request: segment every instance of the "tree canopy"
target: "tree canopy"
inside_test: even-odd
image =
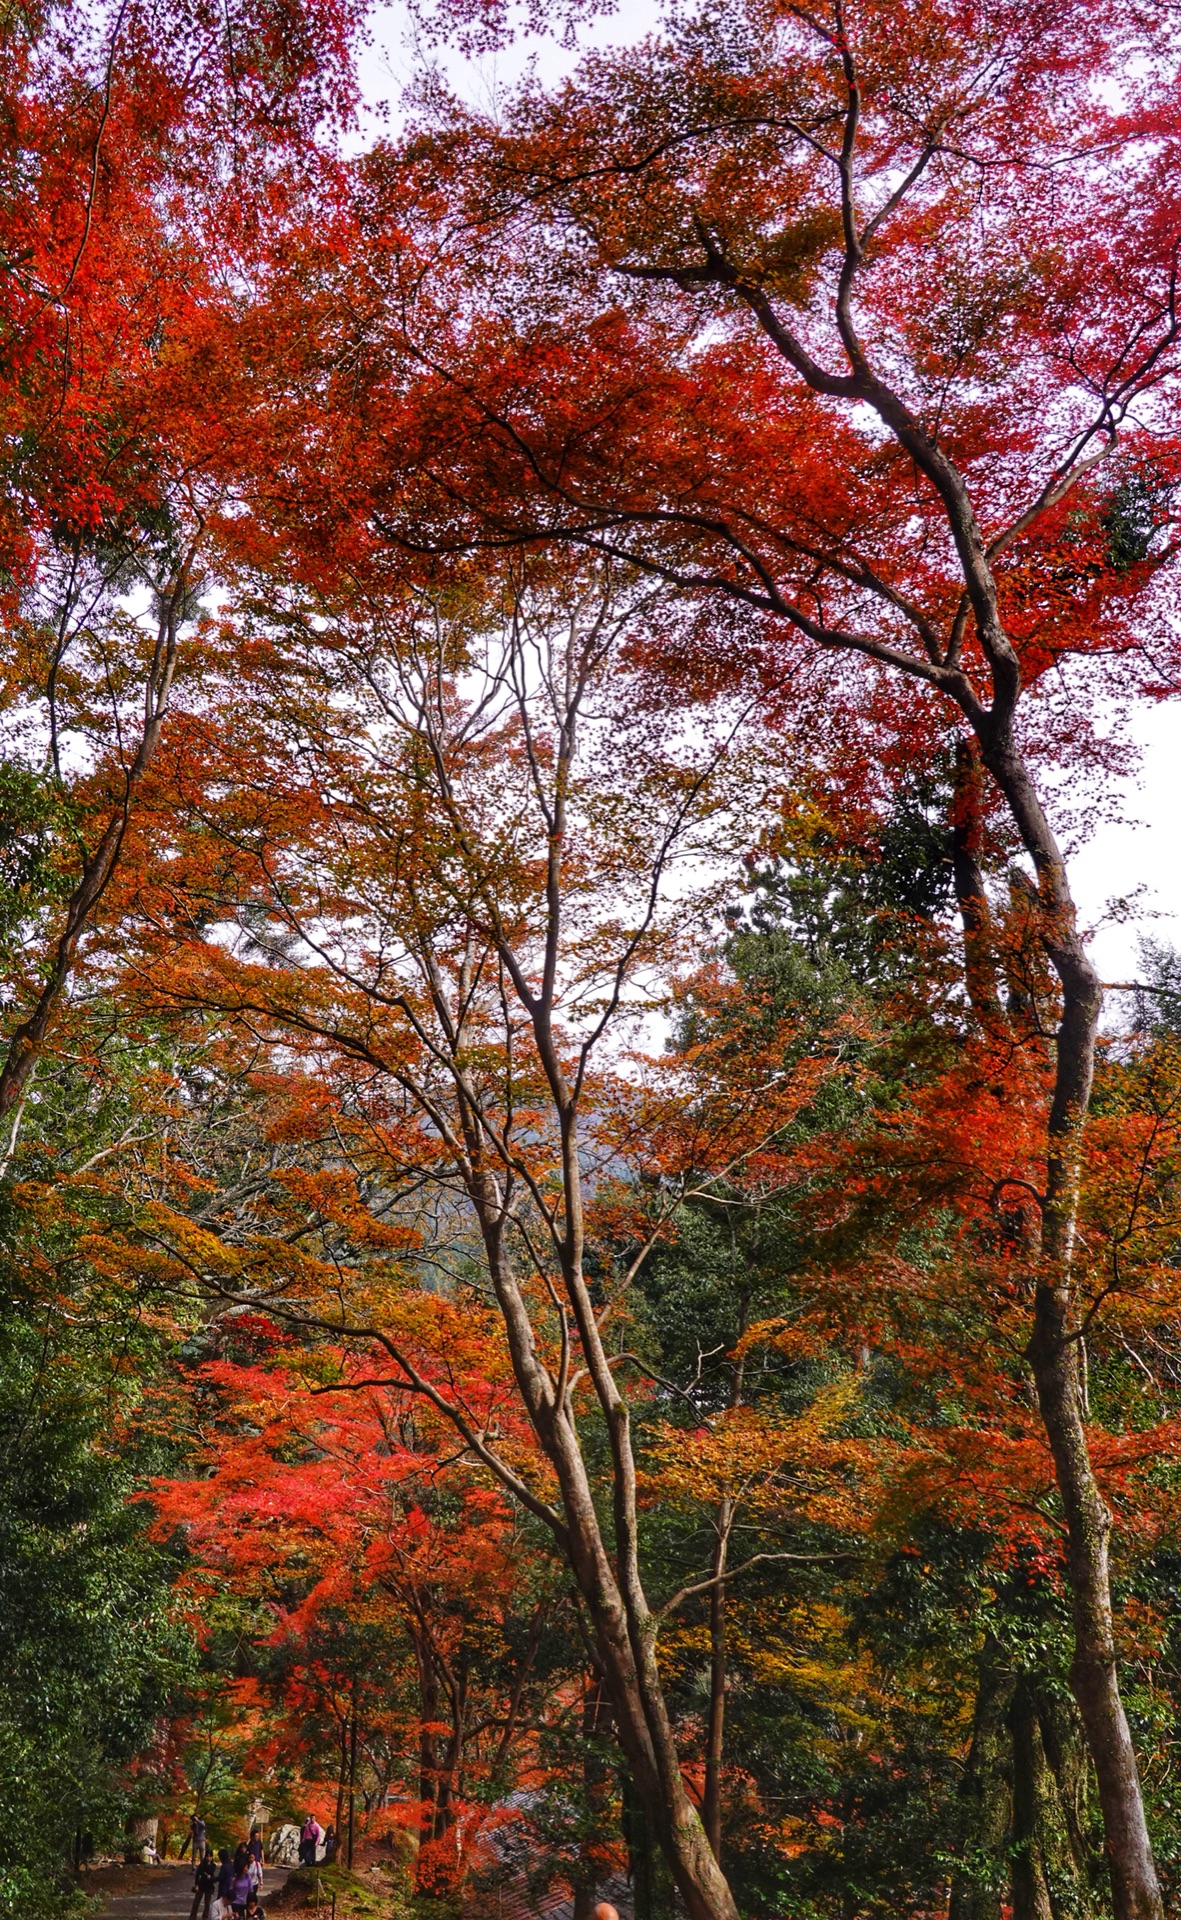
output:
[[[185,6],[13,6],[1,20],[0,611],[7,639],[0,724],[0,1636],[10,1683],[0,1724],[0,1894],[15,1915],[60,1912],[87,1857],[120,1848],[142,1819],[228,1838],[255,1807],[333,1824],[344,1865],[385,1862],[391,1902],[425,1917],[564,1886],[580,1920],[625,1884],[638,1920],[1162,1918],[1181,1875],[1176,1770],[1178,1441],[1178,956],[1146,942],[1138,981],[1106,999],[1070,886],[1073,851],[1126,763],[1112,715],[1177,692],[1178,64],[1175,10],[1090,0],[674,2],[647,38],[613,51],[571,10],[565,78],[526,76],[484,112],[455,96],[430,49],[492,50],[547,23],[467,0],[419,7],[420,63],[400,133],[362,144],[355,129],[364,10],[326,0]]]

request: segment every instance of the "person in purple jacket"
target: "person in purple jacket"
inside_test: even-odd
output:
[[[250,1858],[244,1842],[238,1848],[233,1862],[230,1889],[230,1902],[234,1915],[243,1920],[250,1895],[254,1888],[250,1868]]]
[[[233,1859],[228,1849],[222,1848],[219,1857],[219,1869],[217,1885],[217,1895],[220,1911],[219,1920],[228,1920],[231,1906],[231,1891],[234,1874]]]

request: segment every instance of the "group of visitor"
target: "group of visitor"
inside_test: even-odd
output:
[[[223,1848],[215,1859],[213,1847],[206,1842],[205,1821],[194,1813],[190,1825],[192,1855],[195,1867],[193,1900],[189,1920],[267,1920],[259,1897],[264,1879],[264,1853],[261,1829],[258,1825],[252,1827],[248,1839],[240,1843],[235,1853]]]
[[[189,1920],[267,1920],[260,1899],[264,1878],[264,1848],[260,1825],[253,1825],[248,1839],[240,1843],[234,1854],[223,1848],[218,1859],[206,1838],[206,1822],[195,1812],[190,1819],[190,1847],[195,1870],[193,1901]],[[314,1865],[319,1858],[328,1863],[335,1859],[338,1844],[335,1826],[331,1823],[325,1832],[309,1812],[300,1833],[299,1858],[301,1865]]]
[[[225,1848],[215,1860],[213,1847],[206,1842],[206,1821],[194,1812],[190,1822],[190,1841],[195,1868],[194,1895],[189,1920],[267,1920],[259,1898],[264,1879],[264,1852],[261,1827],[252,1826],[248,1840],[241,1842],[233,1855]],[[335,1859],[338,1841],[333,1823],[324,1831],[309,1812],[300,1831],[299,1858],[302,1865],[314,1865],[319,1857],[328,1863]],[[594,1909],[594,1920],[619,1920],[618,1910],[608,1902],[602,1902]]]

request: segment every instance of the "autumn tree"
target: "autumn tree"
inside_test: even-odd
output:
[[[267,241],[321,168],[320,141],[349,114],[355,14],[345,5],[248,6],[231,15],[187,6],[55,4],[4,7],[0,20],[0,614],[5,639],[0,750],[0,1170],[4,1183],[3,1411],[8,1469],[6,1617],[21,1648],[9,1659],[12,1711],[2,1734],[10,1829],[5,1855],[6,1898],[25,1912],[65,1898],[59,1874],[89,1836],[108,1843],[131,1802],[119,1773],[159,1705],[169,1663],[168,1563],[144,1547],[138,1509],[125,1507],[145,1459],[129,1410],[159,1358],[160,1325],[141,1286],[109,1288],[86,1251],[87,1229],[119,1214],[128,1167],[154,1123],[160,1056],[142,1033],[129,1034],[92,974],[83,993],[77,975],[126,913],[144,848],[136,809],[198,627],[210,510],[225,494],[224,439],[212,367],[229,374],[225,321],[248,295]],[[174,1678],[188,1645],[176,1626]]]
[[[43,855],[38,887],[26,873],[27,910],[4,959],[5,1029],[0,1114],[10,1131],[18,1124],[30,1082],[124,854],[144,777],[156,752],[210,575],[209,520],[226,498],[234,358],[228,323],[249,300],[268,247],[328,166],[327,143],[350,115],[355,97],[350,61],[360,16],[347,4],[248,5],[232,18],[197,8],[125,4],[89,7],[52,3],[6,8],[0,29],[4,55],[0,155],[0,407],[5,449],[0,475],[0,610],[6,626],[3,833],[6,843],[36,840]]]
[[[156,1482],[151,1493],[160,1533],[182,1537],[190,1560],[184,1587],[197,1616],[235,1596],[253,1642],[252,1665],[235,1676],[244,1718],[255,1716],[253,1776],[294,1768],[337,1826],[343,1862],[352,1867],[357,1840],[396,1819],[416,1845],[414,1877],[424,1891],[455,1888],[488,1817],[494,1794],[528,1773],[528,1752],[540,1716],[533,1703],[540,1636],[559,1593],[501,1488],[456,1461],[453,1429],[413,1396],[372,1379],[372,1361],[319,1344],[302,1346],[257,1316],[230,1314],[212,1321],[194,1346],[221,1350],[177,1383],[200,1407],[206,1448],[188,1450],[182,1476]],[[448,1383],[453,1386],[461,1340],[473,1369],[468,1398],[479,1391],[480,1336],[459,1331],[460,1313],[451,1310]]]
[[[854,4],[735,0],[669,18],[639,49],[594,54],[552,91],[531,79],[492,117],[467,112],[430,76],[413,133],[346,168],[327,165],[316,132],[348,109],[349,10],[262,4],[231,20],[186,9],[22,10],[6,16],[2,545],[17,754],[5,769],[7,1055],[0,1077],[10,1156],[30,1076],[94,930],[133,963],[118,992],[145,1022],[181,1007],[285,1072],[298,1045],[309,1110],[340,1134],[342,1163],[284,1164],[287,1191],[370,1246],[356,1264],[282,1235],[256,1184],[215,1205],[158,1192],[115,1258],[374,1349],[551,1536],[570,1566],[634,1786],[695,1920],[734,1916],[734,1900],[686,1787],[640,1547],[632,1409],[644,1359],[622,1343],[622,1296],[689,1196],[717,1198],[815,1096],[830,1062],[824,1044],[784,1074],[755,1037],[714,1075],[709,1050],[622,1068],[617,1034],[666,999],[700,932],[701,904],[671,880],[678,858],[714,872],[759,837],[769,737],[798,762],[801,741],[851,790],[943,796],[963,956],[938,977],[960,1027],[928,1005],[895,1109],[868,1119],[856,1170],[832,1138],[810,1229],[830,1280],[914,1335],[928,1382],[940,1364],[943,1304],[894,1227],[909,1217],[941,1286],[965,1285],[1029,1371],[1041,1426],[991,1344],[963,1389],[970,1414],[912,1490],[967,1525],[971,1475],[1044,1506],[1048,1446],[1073,1608],[1071,1683],[1098,1781],[1117,1920],[1157,1920],[1162,1907],[1117,1668],[1109,1557],[1113,1513],[1151,1513],[1150,1449],[1174,1445],[1165,1415],[1135,1439],[1126,1396],[1097,1414],[1091,1364],[1170,1319],[1167,1041],[1130,1042],[1090,1123],[1101,993],[1073,905],[1053,783],[1105,772],[1095,696],[1171,690],[1176,646],[1163,595],[1176,542],[1176,28],[1164,4]],[[482,1298],[504,1343],[473,1398],[437,1372],[436,1334],[374,1279],[389,1215],[405,1255]],[[188,649],[182,637],[207,559],[229,601]],[[487,43],[499,10],[458,0],[433,18]],[[1028,1761],[1050,1724],[1027,1686],[1020,1751]],[[728,1475],[700,1469],[724,1541]],[[520,1403],[532,1437],[519,1451],[498,1422]],[[182,665],[198,693],[182,714],[171,692]]]
[[[411,1257],[464,1284],[498,1316],[504,1371],[481,1390],[523,1405],[537,1452],[520,1455],[477,1397],[437,1376],[430,1322],[358,1273],[348,1284],[277,1239],[244,1260],[209,1221],[204,1239],[163,1222],[161,1238],[208,1287],[375,1347],[396,1382],[453,1424],[464,1446],[550,1534],[569,1567],[634,1786],[693,1915],[733,1914],[733,1903],[684,1782],[656,1654],[657,1618],[644,1586],[628,1381],[633,1358],[614,1332],[618,1291],[661,1234],[676,1195],[746,1158],[810,1097],[828,1065],[820,1053],[785,1075],[753,1049],[724,1086],[689,1103],[674,1071],[628,1077],[610,1055],[689,952],[709,902],[681,876],[704,842],[720,852],[757,800],[760,760],[753,742],[740,746],[741,707],[683,726],[623,647],[646,619],[646,596],[611,570],[586,578],[494,581],[491,601],[391,596],[381,577],[343,597],[258,600],[251,702],[235,680],[216,719],[237,780],[193,752],[176,769],[190,821],[154,903],[161,927],[135,963],[152,1000],[235,1023],[271,1050],[297,1042],[352,1144],[349,1151]],[[618,1194],[599,1178],[643,1140],[665,1195],[620,1273],[613,1264]],[[212,937],[228,894],[240,933]]]
[[[925,1904],[954,1857],[956,1910],[994,1913],[1014,1854],[1014,1907],[1089,1890],[1090,1846],[1085,1758],[1061,1687],[1063,1596],[1049,1457],[1017,1359],[1038,1101],[1051,1065],[1038,1037],[1047,981],[1020,895],[993,952],[1019,1051],[1003,1073],[950,964],[955,833],[935,791],[842,820],[832,779],[760,809],[774,865],[745,869],[753,897],[721,949],[700,966],[701,915],[732,900],[731,867],[703,901],[669,888],[624,1034],[655,1005],[676,1013],[676,1047],[600,1056],[579,1116],[589,1291],[627,1397],[640,1586],[660,1631],[658,1676],[679,1768],[710,1818],[729,1802],[721,1849],[739,1902],[788,1886],[816,1899]],[[416,1435],[438,1430],[442,1498],[495,1484],[553,1501],[553,1467],[522,1403],[474,1209],[436,1123],[454,1094],[410,1017],[405,902],[438,887],[468,949],[474,913],[518,884],[522,925],[549,862],[545,835],[535,864],[518,783],[548,748],[555,608],[537,587],[510,601],[510,629],[399,599],[287,608],[276,647],[273,606],[255,612],[249,652],[227,631],[225,705],[186,719],[191,739],[165,748],[158,804],[174,823],[173,857],[144,901],[120,989],[125,1009],[195,1036],[147,1154],[141,1207],[90,1244],[106,1271],[191,1315],[220,1299],[191,1387],[206,1433],[211,1480],[175,1480],[168,1511],[199,1550],[192,1578],[281,1596],[279,1639],[242,1678],[237,1718],[260,1766],[278,1752],[322,1775],[327,1806],[359,1723],[360,1780],[379,1784],[384,1731],[414,1718],[382,1704],[394,1642],[374,1637],[377,1582],[423,1647],[440,1711],[423,1764],[424,1862],[461,1856],[476,1787],[501,1710],[484,1653],[499,1605],[435,1532],[387,1503],[425,1468]],[[1171,1324],[1168,1044],[1156,1038],[1115,1049],[1088,1146],[1078,1267],[1096,1456],[1123,1523],[1117,1572],[1154,1591],[1151,1551],[1173,1509],[1155,1458],[1174,1443],[1168,1410],[1146,1433],[1111,1364],[1123,1315]],[[568,790],[573,928],[618,951],[596,875],[658,828],[641,782],[619,794],[619,757],[634,724],[638,771],[671,745],[711,776],[698,828],[714,847],[749,845],[763,744],[741,729],[717,763],[699,735],[667,728],[664,689],[635,664],[640,596],[588,680]],[[561,1331],[539,1254],[559,1163],[541,1074],[498,981],[492,998],[471,987],[465,1052],[488,1120],[533,1181],[512,1217],[529,1317],[550,1367],[561,1366]],[[423,674],[444,717],[453,812],[423,769]],[[601,1489],[606,1430],[580,1381],[571,1389],[588,1478]],[[985,1817],[975,1838],[953,1790],[974,1703],[982,1734],[967,1757]],[[1160,1684],[1153,1648],[1170,1615],[1153,1597],[1124,1648]],[[623,1797],[637,1854],[657,1822],[630,1786]],[[711,1785],[704,1703],[737,1716],[727,1751],[722,1712]],[[573,974],[565,1038],[579,1035],[587,973]],[[296,1620],[289,1581],[314,1567],[320,1577]],[[255,1328],[263,1364],[226,1363]],[[418,1093],[428,1064],[433,1107],[424,1130]],[[324,1736],[337,1700],[345,1748]],[[349,1660],[366,1648],[356,1706]],[[591,1769],[587,1805],[611,1805]],[[708,1646],[705,1692],[691,1679]]]
[[[696,1539],[722,1538],[734,1489],[749,1507],[734,1520],[745,1546],[800,1546],[798,1492],[820,1468],[813,1512],[837,1516],[842,1447],[863,1500],[876,1481],[879,1501],[853,1527],[854,1553],[819,1576],[780,1560],[727,1583],[725,1608],[690,1614],[677,1640],[677,1707],[705,1716],[717,1678],[719,1641],[738,1681],[726,1705],[740,1725],[723,1755],[728,1868],[747,1897],[776,1870],[796,1898],[828,1886],[883,1911],[936,1902],[942,1870],[957,1914],[1027,1916],[1058,1904],[1102,1910],[1094,1785],[1068,1680],[1070,1635],[1060,1524],[1049,1497],[1053,1469],[1020,1363],[1027,1157],[1038,1145],[1019,1117],[1030,1101],[1012,1067],[1001,1081],[991,1047],[974,1036],[969,1006],[948,993],[955,828],[925,822],[909,798],[872,827],[863,809],[821,860],[835,820],[831,791],[827,814],[810,808],[806,840],[793,820],[793,862],[761,869],[729,945],[732,984],[705,974],[689,985],[681,1045],[712,1043],[709,1077],[726,1075],[726,1032],[737,1055],[748,1051],[778,1002],[820,1010],[834,995],[860,1012],[847,1026],[848,1069],[761,1161],[682,1210],[676,1244],[656,1250],[639,1278],[636,1340],[668,1387],[655,1410],[674,1430],[657,1451],[648,1551],[667,1554],[696,1513]],[[1127,1379],[1131,1355],[1148,1350],[1127,1323],[1173,1324],[1173,1278],[1132,1253],[1158,1230],[1171,1239],[1171,1068],[1158,1012],[1140,1036],[1107,1042],[1084,1163],[1077,1271],[1093,1450],[1121,1524],[1115,1558],[1132,1713],[1142,1739],[1151,1816],[1171,1885],[1176,1843],[1154,1710],[1142,1688],[1162,1631],[1154,1565],[1172,1524],[1173,1402],[1155,1374],[1151,1401]],[[791,1430],[818,1385],[849,1394],[832,1429],[793,1457]],[[1021,913],[1014,915],[1006,961],[1013,1021],[1030,986]],[[778,1843],[762,1794],[793,1810]],[[737,1382],[750,1408],[740,1423],[729,1410]],[[694,1754],[711,1757],[703,1726]]]
[[[786,716],[809,682],[828,686],[830,726],[856,731],[858,662],[870,689],[888,688],[915,757],[961,745],[958,880],[980,1022],[995,1021],[985,966],[993,908],[973,857],[973,814],[1003,804],[1031,868],[1022,881],[1030,930],[1051,972],[1053,1074],[1040,1099],[1028,1355],[1068,1529],[1076,1643],[1071,1679],[1098,1773],[1118,1920],[1158,1920],[1160,1899],[1117,1673],[1108,1563],[1111,1517],[1089,1455],[1073,1267],[1080,1168],[1102,992],[1080,930],[1046,782],[1056,762],[1080,774],[1095,761],[1080,707],[1102,683],[1150,693],[1172,684],[1171,643],[1161,608],[1162,570],[1171,559],[1175,442],[1169,405],[1177,368],[1176,45],[1169,9],[1073,5],[834,5],[748,4],[672,12],[642,47],[593,55],[552,91],[530,82],[491,119],[463,110],[432,83],[420,135],[360,166],[351,230],[368,236],[342,302],[315,293],[301,365],[328,369],[308,421],[309,376],[289,376],[277,391],[288,456],[282,479],[257,487],[259,519],[292,548],[361,556],[378,545],[404,564],[492,549],[581,549],[628,565],[702,608],[698,637],[653,636],[674,685],[750,684]],[[324,476],[321,406],[339,420],[340,481]],[[477,5],[439,10],[464,30],[496,32],[501,16]],[[302,441],[307,483],[291,483]]]

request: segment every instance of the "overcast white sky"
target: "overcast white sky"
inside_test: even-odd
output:
[[[1141,934],[1181,946],[1181,701],[1146,707],[1135,717],[1131,730],[1143,753],[1138,777],[1119,786],[1118,820],[1100,823],[1072,862],[1072,875],[1084,924],[1095,929],[1093,949],[1105,982],[1136,978],[1136,945]],[[388,102],[396,124],[398,101],[414,70],[414,53],[408,12],[401,0],[377,7],[371,18],[372,43],[363,60],[363,87],[369,103]],[[448,54],[446,64],[457,91],[483,106],[517,78],[530,54],[535,54],[543,76],[556,79],[576,58],[551,42],[511,50],[475,65]],[[613,17],[598,20],[581,37],[582,44],[631,44],[657,23],[660,9],[648,0],[623,0]],[[1108,918],[1109,902],[1134,898],[1132,917],[1113,921]],[[366,137],[381,131],[382,119],[377,113],[366,118]]]

